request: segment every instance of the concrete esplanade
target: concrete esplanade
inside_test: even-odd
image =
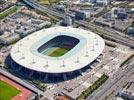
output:
[[[90,31],[88,31],[80,28],[64,27],[59,26],[50,28],[46,29],[43,29],[32,34],[26,37],[18,42],[12,47],[10,55],[14,62],[28,69],[39,72],[46,73],[62,73],[71,72],[82,69],[83,68],[88,65],[96,59],[102,52],[105,46],[104,40],[101,37],[94,33]],[[73,48],[61,57],[52,57],[39,53],[37,50],[39,47],[53,38],[60,35],[64,35],[77,38],[80,42]]]

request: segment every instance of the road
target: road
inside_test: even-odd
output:
[[[101,100],[105,100],[103,99],[109,100],[110,99],[115,100],[116,96],[119,92],[120,91],[122,91],[123,87],[126,86],[127,83],[132,81],[133,79],[134,81],[134,75],[133,77],[134,72],[134,68],[131,70],[125,75],[113,86],[108,90],[107,89],[107,93],[106,91],[99,99]],[[108,99],[106,99],[106,98],[107,98]]]
[[[24,1],[27,5],[31,6],[31,7],[43,12],[56,16],[60,18],[64,18],[66,16],[63,14],[61,14],[52,10],[51,10],[48,8],[44,6],[42,6],[34,1],[35,0],[21,0]]]
[[[104,30],[106,29],[101,27],[88,22],[82,21],[74,21],[78,24],[84,26],[87,28],[91,29],[92,31],[96,31],[94,32],[100,35],[102,35],[108,37],[113,40],[115,40],[115,41],[124,45],[130,46],[134,47],[134,39],[128,38],[130,37],[126,37],[123,35],[119,35],[119,34],[115,32],[116,33],[112,33],[108,30]]]
[[[44,95],[44,92],[38,89],[29,83],[29,84],[21,79],[15,76],[0,68],[0,72],[1,74],[6,76],[20,84],[25,87],[34,92],[39,94]]]
[[[110,38],[114,40],[119,43],[121,43],[128,46],[134,47],[134,40],[128,37],[123,36],[125,35],[116,34],[116,31],[115,34],[110,32],[107,30],[106,30],[103,28],[88,22],[84,21],[82,21],[74,20],[75,23],[79,25],[81,25],[92,30],[93,31],[97,31],[98,34],[103,35],[101,34],[105,35],[105,36]],[[52,15],[56,16],[60,18],[64,18],[66,15],[67,14],[63,13],[62,14],[55,11],[39,4],[36,2],[32,0],[23,0],[25,3],[34,8],[39,10],[40,11],[47,13],[51,15]],[[70,13],[69,15],[71,16]]]
[[[127,64],[126,64],[121,68],[112,76],[99,88],[91,95],[86,99],[89,100],[102,100],[109,94],[113,91],[114,91],[114,88],[116,91],[117,87],[118,87],[118,88],[126,84],[127,80],[130,74],[131,75],[133,72],[134,74],[134,66],[133,68],[134,64],[134,57],[128,61]],[[120,85],[121,84],[123,85]]]

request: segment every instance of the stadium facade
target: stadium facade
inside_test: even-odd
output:
[[[11,61],[12,67],[14,67],[18,70],[20,70],[29,77],[35,77],[41,80],[47,81],[51,80],[52,81],[60,81],[69,79],[81,74],[82,72],[83,71],[89,68],[90,68],[90,64],[101,54],[105,46],[104,40],[99,36],[93,32],[84,30],[80,28],[64,27],[63,27],[57,26],[59,27],[54,27],[46,29],[41,30],[30,35],[26,37],[18,42],[12,47],[10,55],[12,60]]]

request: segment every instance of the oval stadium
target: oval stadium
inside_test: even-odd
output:
[[[12,60],[11,59],[12,68],[13,68],[29,78],[36,78],[43,81],[61,81],[70,79],[75,77],[81,74],[85,70],[90,68],[90,64],[101,54],[105,46],[104,40],[98,35],[90,31],[85,30],[80,28],[64,27],[58,26],[56,27],[49,28],[47,29],[43,29],[32,34],[24,38],[18,42],[12,47],[10,55]]]

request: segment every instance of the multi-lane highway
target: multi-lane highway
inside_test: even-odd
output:
[[[107,30],[106,30],[103,28],[93,24],[85,21],[81,21],[75,20],[74,22],[79,25],[81,25],[87,28],[88,28],[93,31],[97,31],[97,33],[101,35],[103,34],[103,36],[111,38],[111,39],[117,41],[115,42],[121,43],[128,46],[134,47],[134,40],[128,37],[126,37],[123,35],[116,34],[116,32],[114,33],[112,33]],[[66,14],[65,13],[61,13],[63,14],[57,12],[52,9],[46,8],[48,7],[43,6],[32,0],[23,0],[26,4],[36,9],[37,9],[42,12],[47,13],[51,15],[52,15],[56,16],[60,18],[64,18]]]
[[[94,30],[97,34],[102,35],[106,37],[108,37],[113,40],[124,45],[125,45],[129,46],[134,47],[134,40],[130,39],[129,37],[125,37],[121,35],[117,34],[116,35],[116,31],[114,34],[109,32],[109,31],[104,29],[104,28],[98,26],[91,23],[89,23],[85,21],[74,21],[78,24],[84,26],[92,30],[93,32]]]
[[[122,88],[122,86],[126,84],[128,80],[127,80],[132,73],[134,73],[134,66],[133,68],[134,64],[134,57],[132,58],[127,62],[126,63],[123,67],[122,65],[122,68],[121,68],[112,76],[97,90],[91,95],[86,99],[89,100],[104,100],[106,96],[107,96],[115,90],[116,91],[117,86],[118,88]],[[117,91],[119,91],[118,89]]]
[[[23,2],[24,2],[31,7],[36,9],[42,12],[50,14],[56,16],[60,18],[64,18],[65,15],[54,11],[48,8],[37,3],[36,1],[32,0],[23,0]]]

